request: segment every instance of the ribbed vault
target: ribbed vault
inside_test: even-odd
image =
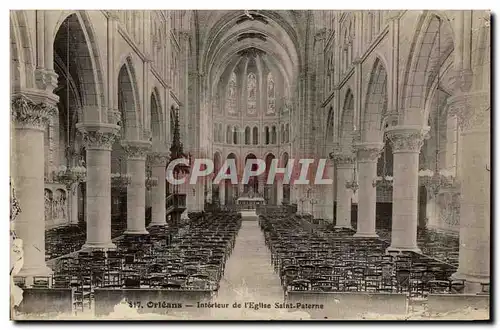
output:
[[[200,61],[199,66],[207,78],[207,82],[214,92],[217,84],[229,72],[240,63],[242,54],[249,49],[254,49],[258,51],[260,57],[267,67],[278,70],[285,83],[291,86],[296,79],[303,60],[297,50],[302,48],[300,42],[302,32],[299,25],[300,17],[293,11],[252,11],[235,10],[233,11],[221,11],[199,12],[200,30]]]

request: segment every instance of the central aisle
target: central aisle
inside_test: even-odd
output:
[[[237,237],[234,249],[226,265],[225,272],[220,284],[216,302],[229,304],[229,308],[216,310],[213,316],[217,319],[275,319],[284,318],[289,319],[294,317],[284,309],[275,309],[275,303],[283,303],[284,296],[279,277],[274,271],[271,262],[271,255],[265,244],[264,234],[260,229],[257,219],[256,221],[243,221]],[[249,303],[245,309],[245,302],[264,303],[271,304],[271,308],[252,308]],[[234,303],[240,303],[241,307],[232,308]]]

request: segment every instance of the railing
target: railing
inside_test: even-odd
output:
[[[282,213],[293,214],[297,212],[297,205],[295,204],[290,204],[288,205],[257,205],[256,210],[258,215],[262,214],[277,213]]]
[[[166,210],[167,214],[168,214],[174,211],[184,211],[186,208],[186,194],[170,194],[166,199]]]

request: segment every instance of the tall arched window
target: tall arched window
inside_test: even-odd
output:
[[[276,144],[277,142],[277,133],[276,126],[272,126],[271,141],[272,144]]]
[[[249,114],[255,114],[256,112],[257,98],[257,83],[255,74],[252,72],[248,74],[247,83],[247,110]]]
[[[280,143],[284,143],[286,141],[285,138],[285,133],[284,124],[281,124],[280,131]]]
[[[285,139],[286,143],[289,143],[290,141],[290,128],[288,123],[286,124],[285,133]]]
[[[265,143],[267,146],[270,142],[270,133],[269,128],[267,125],[265,128]]]
[[[259,138],[258,133],[259,135],[258,131],[258,127],[254,126],[256,127],[253,127],[253,133],[252,131],[253,139],[253,144],[255,145],[259,144],[258,143]]]
[[[227,91],[226,108],[228,112],[228,113],[232,114],[236,113],[236,105],[237,85],[236,75],[233,71],[232,73],[228,84]]]
[[[232,138],[231,130],[230,126],[227,126],[226,133],[226,142],[227,144],[231,144]]]
[[[246,127],[245,130],[245,145],[250,145],[251,141],[251,132],[249,127]]]
[[[270,71],[267,78],[267,96],[268,102],[267,113],[271,114],[275,113],[275,84],[272,73]]]

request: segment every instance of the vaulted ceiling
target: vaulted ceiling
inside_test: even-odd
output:
[[[215,86],[228,69],[238,63],[243,56],[247,56],[247,52],[257,50],[264,60],[269,66],[277,68],[288,83],[293,84],[297,77],[300,69],[304,64],[305,58],[306,29],[309,21],[310,12],[285,10],[280,11],[258,10],[228,10],[215,11],[196,11],[198,27],[199,67],[205,74],[211,86]]]

